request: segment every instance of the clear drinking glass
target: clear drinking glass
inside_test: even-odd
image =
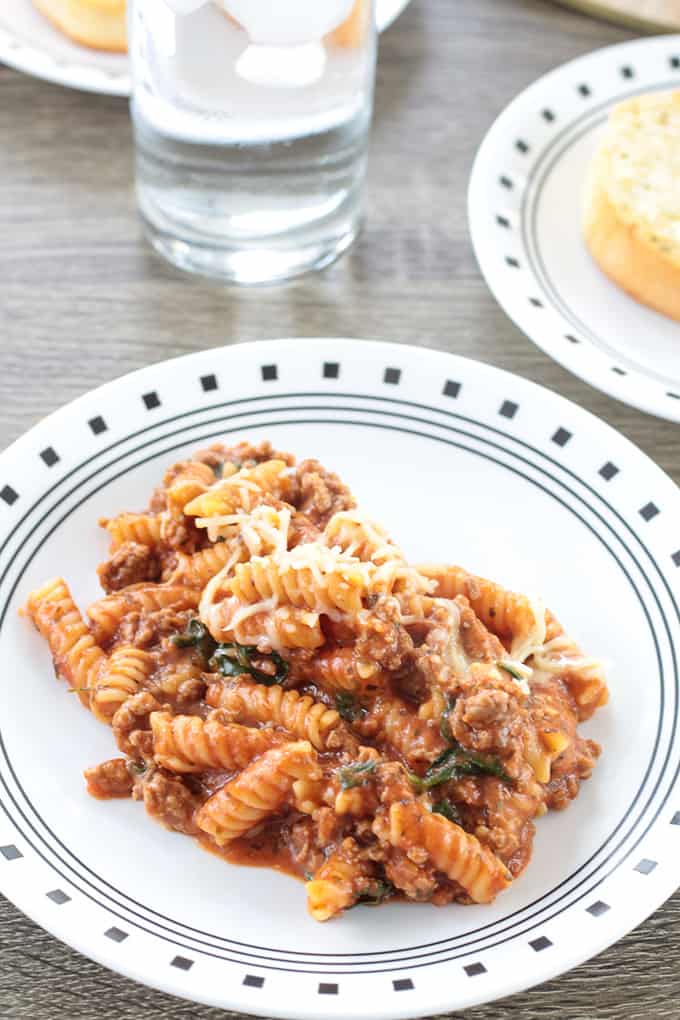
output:
[[[136,185],[139,206],[152,246],[179,267],[243,283],[273,282],[328,264],[351,244],[358,227],[372,105],[376,49],[375,0],[131,0],[129,33],[133,84],[131,110],[136,146]]]

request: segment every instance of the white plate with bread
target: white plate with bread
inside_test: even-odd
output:
[[[632,406],[671,421],[680,422],[680,42],[680,36],[667,35],[605,48],[566,64],[537,81],[514,100],[492,126],[477,154],[469,189],[470,231],[481,270],[499,303],[526,335],[550,356],[591,385]]]
[[[3,0],[0,4],[0,61],[33,76],[75,89],[118,96],[129,96],[130,81],[125,38],[126,0]],[[410,0],[376,0],[378,30],[383,31],[400,15]]]

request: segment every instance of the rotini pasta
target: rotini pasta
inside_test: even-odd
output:
[[[111,538],[111,552],[115,552],[120,546],[127,542],[135,542],[142,545],[155,546],[160,542],[162,519],[158,516],[147,513],[123,513],[111,519],[102,519],[99,524],[107,530]]]
[[[269,817],[278,813],[286,803],[294,799],[295,783],[320,777],[321,773],[314,759],[311,745],[304,740],[269,750],[257,760],[244,769],[238,777],[227,783],[204,803],[196,815],[196,823],[201,830],[207,833],[221,846],[245,834]]]
[[[42,635],[47,639],[54,662],[55,671],[70,683],[84,706],[90,708],[91,693],[107,657],[95,641],[72,598],[67,585],[61,578],[56,578],[30,594],[27,605],[27,612]]]
[[[29,594],[26,612],[49,644],[55,667],[97,719],[110,725],[121,756],[85,770],[88,790],[98,798],[131,796],[165,827],[191,836],[233,863],[267,863],[306,879],[309,912],[324,922],[363,902],[378,903],[395,895],[435,904],[489,902],[521,874],[531,856],[534,820],[549,809],[565,809],[593,770],[600,748],[579,734],[577,726],[608,699],[601,663],[584,655],[542,603],[451,566],[413,567],[383,528],[358,511],[346,485],[317,462],[274,452],[270,444],[241,442],[232,447],[217,444],[168,469],[144,513],[125,512],[101,522],[111,536],[110,556],[97,570],[105,596],[90,605],[85,620],[60,577]]]
[[[95,628],[99,641],[104,642],[112,638],[125,616],[134,611],[147,614],[164,609],[182,610],[195,608],[198,603],[199,595],[195,590],[183,585],[138,585],[119,593],[105,597],[89,606],[87,613]]]
[[[512,658],[522,662],[536,649],[542,645],[545,639],[545,609],[540,602],[510,591],[491,581],[470,574],[461,567],[421,565],[419,569],[423,575],[436,583],[435,595],[449,600],[461,595],[468,600],[474,612],[488,630],[504,642]]]
[[[356,741],[351,736],[337,711],[330,709],[323,703],[314,701],[311,696],[302,696],[295,690],[284,691],[280,685],[267,686],[240,681],[233,684],[214,684],[208,689],[206,700],[208,704],[222,708],[231,719],[251,725],[269,723],[283,728],[296,738],[309,741],[319,751],[338,749],[349,744],[355,747]]]
[[[243,769],[255,758],[282,741],[282,736],[272,729],[258,729],[232,724],[223,724],[215,714],[204,720],[194,715],[173,715],[167,712],[153,712],[150,717],[154,758],[159,765],[178,773],[199,773],[211,769],[224,769],[230,771]]]
[[[150,653],[130,645],[120,645],[112,653],[101,672],[91,693],[90,700],[90,707],[96,718],[103,722],[110,722],[118,708],[130,697],[135,695],[155,669],[155,659]]]
[[[512,877],[505,865],[473,836],[440,814],[432,813],[425,803],[415,800],[406,803],[402,802],[393,803],[389,808],[388,825],[386,837],[391,846],[409,851],[419,847],[424,848],[437,869],[461,886],[473,901],[480,903],[491,902],[510,882]]]

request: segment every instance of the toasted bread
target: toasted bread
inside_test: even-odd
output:
[[[36,8],[60,30],[75,42],[90,48],[115,52],[125,52],[127,48],[126,15],[126,0],[33,0]]]
[[[615,107],[591,166],[586,187],[583,227],[586,244],[597,265],[616,284],[638,301],[680,322],[680,91],[648,94],[631,99]]]

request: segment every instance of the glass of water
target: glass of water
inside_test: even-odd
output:
[[[136,184],[139,208],[153,247],[181,268],[241,283],[273,283],[330,263],[352,243],[358,228],[372,106],[376,51],[375,0],[131,0],[129,30],[133,85],[131,108],[136,150]]]

